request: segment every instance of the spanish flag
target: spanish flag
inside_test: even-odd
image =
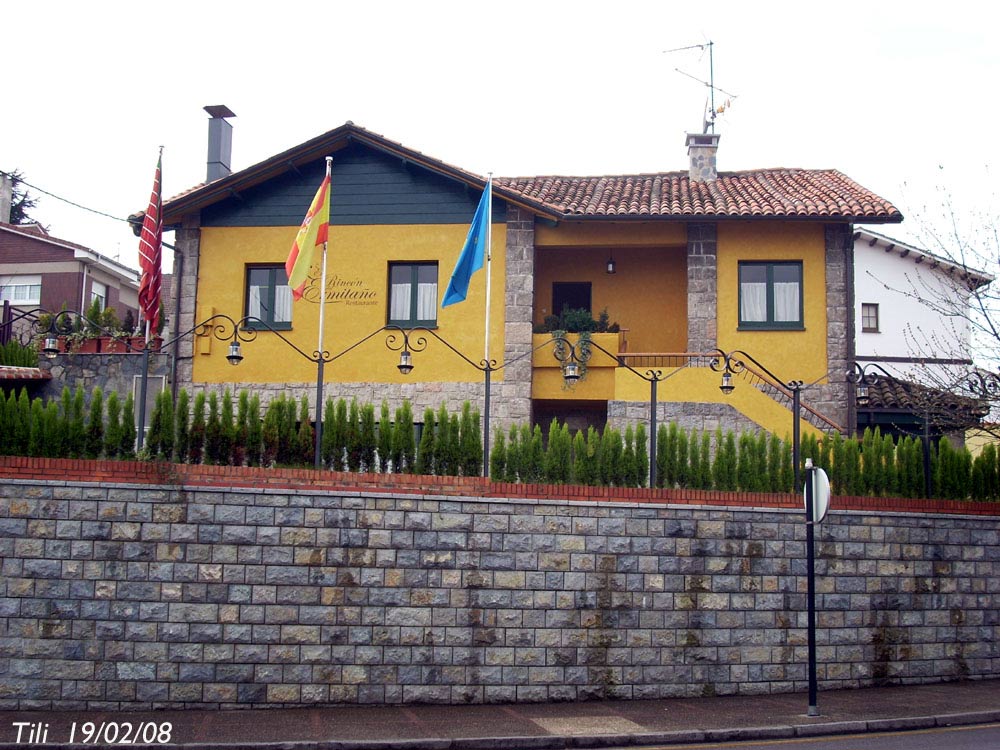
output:
[[[302,223],[285,264],[286,275],[295,300],[301,299],[309,273],[314,261],[316,247],[322,247],[327,241],[328,235],[330,199],[329,201],[330,173],[329,169],[314,198]]]

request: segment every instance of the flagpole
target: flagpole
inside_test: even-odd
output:
[[[314,467],[318,470],[322,465],[322,458],[321,453],[323,426],[323,411],[324,361],[323,350],[325,319],[327,264],[327,254],[329,230],[327,228],[327,237],[324,241],[321,269],[321,283],[319,299],[319,325],[317,349],[317,368],[315,434]],[[326,180],[330,181],[332,170],[332,156],[326,156]],[[329,195],[326,199],[329,203]]]
[[[488,172],[487,189],[487,206],[486,217],[487,231],[485,252],[486,256],[485,332],[484,341],[484,387],[483,476],[489,476],[490,424],[490,398],[492,366],[490,359],[490,326],[491,292],[492,227],[492,172]]]

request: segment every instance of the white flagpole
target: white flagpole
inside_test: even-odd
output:
[[[317,369],[315,435],[314,465],[317,470],[321,468],[322,462],[321,452],[323,427],[323,408],[324,366],[325,362],[323,345],[324,337],[326,295],[327,263],[327,252],[330,220],[328,215],[327,239],[324,240],[321,270],[321,283],[319,299],[319,322],[318,341],[316,353],[317,357]],[[332,156],[326,156],[327,205],[331,204],[330,193],[332,186],[331,178],[332,168]]]
[[[317,349],[318,353],[323,351],[326,295],[327,259],[327,250],[328,240],[325,240],[323,246],[323,254],[322,259],[320,305],[319,314],[319,328]],[[332,169],[332,156],[326,156],[326,179],[330,180]],[[329,194],[326,199],[329,205]],[[327,239],[329,235],[329,227],[327,233]],[[326,189],[330,191],[330,185]],[[321,405],[317,405],[318,410]]]
[[[490,318],[491,296],[491,268],[492,246],[492,172],[489,172],[486,189],[488,193],[486,219],[487,226],[486,249],[486,262],[485,335],[484,360],[488,366],[490,359]]]

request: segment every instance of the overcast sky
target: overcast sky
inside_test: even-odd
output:
[[[5,100],[0,125],[0,171],[21,170],[28,182],[72,202],[121,218],[146,207],[159,145],[164,145],[164,193],[169,197],[205,179],[208,105],[225,104],[234,111],[233,170],[239,170],[350,121],[417,150],[482,175],[606,174],[686,169],[685,131],[700,131],[708,90],[709,58],[702,50],[668,51],[713,40],[717,104],[732,103],[718,121],[720,171],[775,167],[835,168],[894,203],[909,217],[903,226],[880,229],[901,238],[917,234],[916,218],[949,193],[963,217],[987,208],[994,195],[988,171],[998,164],[996,81],[1000,80],[1000,46],[994,40],[1000,13],[991,2],[674,2],[509,0],[505,2],[304,2],[289,0],[273,5],[177,0],[169,3],[36,1],[8,4],[3,11]],[[33,192],[41,199],[33,214],[54,234],[135,265],[138,245],[128,226]]]

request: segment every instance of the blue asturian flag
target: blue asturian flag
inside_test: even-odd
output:
[[[441,306],[445,307],[465,300],[467,295],[472,275],[483,267],[488,233],[489,209],[491,198],[491,181],[488,181],[470,227],[466,240],[447,287]]]

